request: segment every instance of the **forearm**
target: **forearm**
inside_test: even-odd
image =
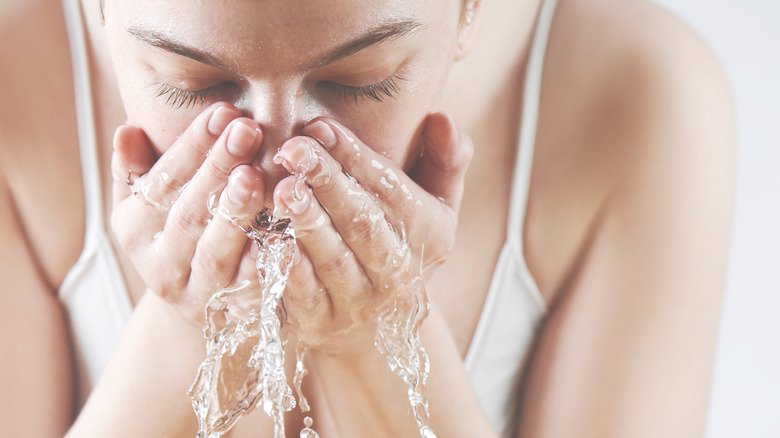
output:
[[[70,437],[119,437],[196,436],[197,424],[187,392],[205,352],[205,343],[198,327],[153,293],[146,293],[137,306],[124,335],[101,379],[68,435]]]
[[[409,403],[406,384],[389,370],[386,360],[377,352],[351,358],[313,354],[312,379],[317,390],[316,402],[326,404],[339,435],[345,437],[373,436],[378,437],[413,437],[419,434]],[[460,437],[486,437],[497,436],[490,426],[474,394],[462,363],[462,359],[441,316],[433,309],[421,330],[422,342],[430,359],[431,367],[428,383],[428,396],[431,427],[439,438]]]

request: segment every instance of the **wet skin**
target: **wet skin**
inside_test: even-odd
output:
[[[292,320],[306,320],[297,336],[326,351],[372,350],[374,309],[390,295],[408,293],[409,280],[443,261],[452,247],[465,170],[472,154],[471,142],[443,114],[427,114],[440,93],[449,66],[458,54],[458,4],[454,1],[425,4],[378,2],[340,2],[335,6],[312,1],[308,8],[264,8],[254,2],[241,2],[224,9],[212,1],[192,12],[181,2],[148,5],[113,3],[106,9],[106,24],[129,123],[117,130],[112,168],[115,177],[112,223],[119,240],[149,289],[175,304],[200,325],[203,307],[210,294],[255,276],[253,245],[239,229],[219,214],[211,220],[208,199],[216,197],[220,207],[236,218],[250,218],[265,206],[273,205],[278,213],[290,217],[299,233],[299,250],[286,295]],[[201,13],[234,23],[217,41],[192,30]],[[357,324],[363,337],[321,336]],[[279,27],[273,23],[285,23],[285,46],[279,45]],[[397,263],[388,263],[408,243],[408,249]],[[137,175],[134,191],[125,181],[128,174]],[[230,100],[203,109],[210,100]],[[296,188],[296,171],[305,176]]]

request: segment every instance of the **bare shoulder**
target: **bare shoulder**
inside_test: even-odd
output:
[[[550,43],[527,225],[527,253],[531,270],[541,274],[551,306],[529,369],[518,436],[564,436],[577,429],[582,437],[659,436],[674,431],[680,436],[702,436],[705,421],[721,298],[725,280],[733,198],[736,139],[734,109],[726,76],[713,53],[691,29],[664,10],[644,0],[562,0]]]
[[[17,137],[33,125],[42,126],[42,119],[62,118],[64,106],[72,107],[72,77],[67,35],[62,14],[61,1],[35,0],[28,2],[11,2],[0,11],[0,60],[0,79],[0,90],[4,98],[4,104],[0,108],[2,133],[6,139]],[[75,119],[71,116],[65,123],[73,125]],[[48,129],[38,129],[40,134],[51,131]],[[23,137],[31,137],[29,131]]]
[[[83,205],[71,195],[72,182],[81,176],[68,157],[74,152],[70,139],[75,139],[74,118],[64,109],[71,89],[69,63],[63,59],[68,53],[57,53],[68,40],[62,38],[54,20],[60,1],[14,0],[1,3],[0,12],[0,95],[3,99],[0,109],[0,247],[1,306],[0,331],[6,334],[1,341],[8,356],[15,360],[0,362],[0,386],[6,389],[0,399],[0,421],[6,433],[12,436],[63,436],[70,423],[73,410],[72,371],[65,317],[55,295],[57,282],[64,268],[79,252],[72,242],[80,241],[82,230],[68,228],[78,222],[68,205]],[[23,327],[35,327],[22,337],[14,336]]]
[[[72,83],[72,74],[67,35],[62,15],[61,2],[56,0],[33,0],[25,3],[15,0],[4,5],[0,14],[0,94],[3,98],[0,113],[0,175],[7,183],[8,193],[21,228],[27,234],[26,239],[46,278],[55,287],[78,255],[83,233],[83,206],[80,165]],[[50,229],[49,238],[33,230]],[[52,222],[51,217],[56,213],[58,220]]]
[[[734,106],[726,74],[710,48],[690,27],[666,10],[646,0],[561,0],[554,22],[545,69],[539,130],[526,231],[528,258],[532,271],[537,271],[546,298],[551,301],[571,278],[607,217],[644,211],[667,212],[669,225],[680,225],[680,219],[693,213],[684,208],[707,210],[720,214],[714,222],[728,224],[733,193],[736,141]],[[657,233],[671,233],[676,230],[654,227]]]

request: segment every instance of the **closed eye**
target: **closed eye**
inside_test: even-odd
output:
[[[350,100],[357,104],[368,99],[378,102],[383,102],[388,98],[396,98],[400,92],[400,88],[398,82],[406,79],[396,73],[377,83],[364,86],[352,86],[331,82],[326,82],[327,86],[331,88],[334,93],[346,100]]]
[[[202,106],[212,101],[223,100],[230,100],[236,90],[236,84],[230,82],[226,82],[210,87],[198,90],[186,90],[176,87],[158,79],[153,84],[156,88],[154,92],[154,96],[160,98],[164,98],[166,104],[176,109],[188,109],[197,106]]]
[[[176,109],[187,109],[204,105],[214,100],[225,100],[225,87],[232,84],[225,83],[198,90],[185,90],[169,84],[161,80],[156,80],[154,84],[156,88],[153,96],[165,99],[165,104]],[[401,75],[395,73],[387,78],[377,83],[364,86],[351,86],[334,82],[328,82],[324,84],[334,93],[345,100],[354,102],[356,105],[361,103],[367,99],[376,102],[383,102],[388,98],[396,98],[400,91],[399,81],[405,80]]]
[[[184,90],[165,83],[160,83],[155,93],[155,97],[161,97],[166,99],[166,104],[177,109],[184,108],[190,108],[196,105],[203,105],[213,92],[213,87],[200,90]]]

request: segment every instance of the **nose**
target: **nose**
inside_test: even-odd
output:
[[[272,194],[278,182],[289,175],[283,167],[273,162],[273,158],[284,142],[300,133],[307,120],[315,117],[307,106],[307,100],[297,86],[255,86],[244,100],[243,105],[238,106],[244,116],[254,119],[259,125],[263,133],[263,142],[254,160],[253,165],[261,170],[264,177],[265,187],[265,202],[267,207],[272,207],[273,199]]]

